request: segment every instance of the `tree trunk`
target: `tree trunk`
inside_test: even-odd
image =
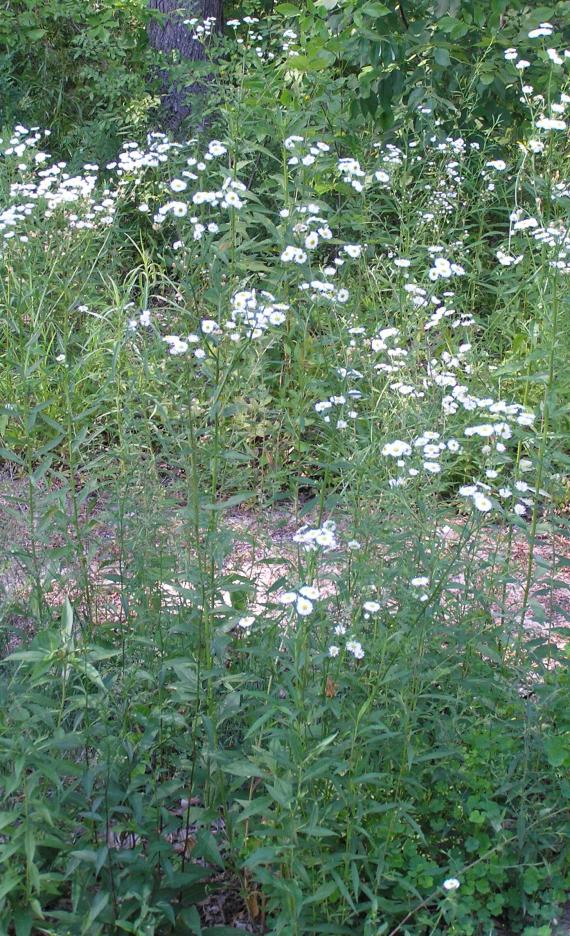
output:
[[[221,32],[223,9],[223,0],[148,0],[149,9],[158,11],[162,16],[152,20],[149,26],[149,40],[152,47],[162,52],[171,64],[174,56],[175,62],[190,61],[203,61],[205,57],[204,47],[194,33],[192,26],[185,24],[184,20],[196,18],[200,23],[211,16],[215,21],[213,32]],[[191,95],[204,92],[204,83],[199,81],[186,86],[181,86],[174,83],[165,68],[160,71],[163,89],[162,107],[165,127],[176,130],[180,124],[191,112]]]

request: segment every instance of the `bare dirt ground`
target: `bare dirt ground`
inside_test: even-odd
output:
[[[531,561],[528,541],[524,530],[516,529],[510,535],[506,528],[496,527],[480,542],[480,557],[483,561],[480,581],[484,583],[490,561],[494,561],[496,570],[507,552],[511,559],[501,609],[497,602],[491,604],[492,614],[507,616],[513,625],[521,623],[528,640],[538,639],[562,650],[570,639],[570,538],[554,533],[540,533],[536,538]],[[40,519],[35,519],[35,537],[31,536],[28,488],[26,481],[0,474],[0,542],[6,545],[0,555],[0,605],[12,604],[16,614],[18,605],[24,605],[29,592],[34,553],[36,569],[41,573],[62,554],[58,574],[54,575],[46,598],[51,606],[62,604],[66,594],[71,598],[73,580],[79,576],[76,560],[70,558],[69,544],[76,538],[71,521],[71,507],[67,505],[68,520],[50,526],[50,513],[56,509],[43,502]],[[298,552],[293,537],[301,525],[316,519],[309,515],[300,519],[287,507],[265,511],[238,509],[224,513],[224,522],[232,536],[231,550],[224,563],[225,570],[246,578],[255,587],[255,597],[250,599],[248,613],[254,613],[264,607],[271,587],[290,570]],[[118,552],[115,529],[105,522],[105,498],[94,496],[81,509],[80,523],[86,523],[86,563],[93,586],[94,611],[98,622],[110,621],[120,613],[120,591],[112,581],[118,569]],[[319,586],[326,595],[337,570],[334,559],[321,563]],[[445,545],[450,551],[460,535],[464,518],[455,517],[444,533]],[[177,586],[164,582],[165,595],[177,601]],[[525,602],[525,580],[530,566],[532,584]],[[173,521],[171,535],[176,536],[179,522]]]

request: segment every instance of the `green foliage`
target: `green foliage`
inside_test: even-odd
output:
[[[461,126],[471,119],[476,129],[498,124],[504,135],[513,138],[525,114],[509,92],[513,84],[512,71],[502,57],[506,49],[515,45],[523,57],[533,48],[527,32],[544,20],[550,20],[561,30],[567,29],[570,13],[567,0],[541,6],[506,0],[418,0],[383,3],[367,0],[318,0],[308,3],[283,3],[276,5],[275,30],[282,20],[298,31],[299,49],[285,65],[299,74],[310,91],[310,96],[329,108],[331,97],[337,97],[343,110],[347,110],[353,127],[371,122],[387,131],[400,118],[402,105],[411,110],[426,108]],[[540,81],[534,90],[547,93],[548,87]]]
[[[45,88],[65,87],[52,136],[17,125],[0,143],[0,461],[0,534],[8,547],[0,565],[0,933],[107,936],[114,933],[222,935],[243,930],[298,936],[486,936],[500,927],[525,936],[547,936],[568,893],[570,870],[567,557],[568,378],[568,151],[564,133],[542,120],[567,120],[568,82],[561,35],[521,41],[549,10],[512,10],[483,49],[483,36],[502,8],[439,4],[437,26],[425,24],[432,7],[375,3],[281,8],[213,44],[206,120],[190,139],[174,144],[160,133],[135,135],[103,169],[88,160],[134,126],[118,102],[144,86],[143,12],[134,5],[81,10],[55,3],[9,10],[24,29],[47,29]],[[13,117],[31,116],[41,99],[22,58],[23,39],[12,36],[8,72],[31,90]],[[83,116],[75,117],[95,55],[112,55],[118,50],[116,82],[97,81]],[[520,88],[530,74],[502,56],[507,39],[529,58],[533,86],[549,91],[545,101]],[[462,47],[461,69],[451,83],[448,69]],[[126,51],[140,41],[131,72]],[[60,166],[62,146],[74,167]],[[492,63],[493,84],[480,79]]]
[[[78,151],[85,158],[109,158],[123,135],[138,130],[146,125],[149,111],[156,101],[148,84],[151,61],[147,47],[146,35],[147,9],[143,0],[114,0],[100,4],[78,2],[74,0],[5,0],[0,6],[0,96],[2,103],[0,122],[11,124],[18,122],[45,125],[46,115],[55,134],[55,144],[66,153]]]

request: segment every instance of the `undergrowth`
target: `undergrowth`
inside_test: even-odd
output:
[[[214,54],[211,119],[182,143],[155,132],[126,141],[116,158],[102,165],[51,155],[49,130],[15,124],[1,143],[0,426],[4,534],[0,762],[0,931],[7,934],[191,933],[360,934],[367,936],[516,933],[547,936],[569,889],[568,800],[567,544],[569,187],[566,137],[569,57],[552,26],[531,24],[529,61],[508,47],[500,63],[508,94],[523,115],[515,141],[481,120],[465,83],[461,125],[435,107],[400,105],[389,133],[366,121],[355,130],[338,95],[321,108],[327,75],[303,77],[287,61],[304,53],[292,24],[282,35],[248,17]]]

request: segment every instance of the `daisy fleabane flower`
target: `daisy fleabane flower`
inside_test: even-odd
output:
[[[483,493],[478,491],[473,496],[473,503],[477,510],[484,513],[489,512],[492,508],[493,504],[489,497]]]
[[[305,263],[307,259],[307,254],[301,249],[295,246],[289,245],[282,252],[280,257],[282,262],[294,262],[300,264]]]
[[[564,131],[567,127],[567,122],[558,118],[540,117],[536,123],[536,127],[547,131],[552,130],[559,130]]]
[[[551,24],[547,22],[539,23],[539,26],[533,29],[528,33],[528,37],[532,39],[534,38],[549,37],[553,32],[553,28]]]
[[[448,878],[443,883],[443,887],[446,891],[451,892],[457,890],[460,886],[460,881],[455,878]]]
[[[362,246],[358,244],[346,244],[343,249],[346,254],[350,257],[355,259],[361,256],[362,250]]]
[[[396,440],[390,443],[386,443],[383,447],[382,452],[383,456],[390,456],[396,458],[400,458],[411,454],[411,448],[409,444],[400,440]]]
[[[313,603],[307,598],[299,594],[296,601],[296,610],[298,614],[302,616],[306,616],[312,613],[313,609]]]
[[[347,641],[345,646],[347,651],[353,655],[355,659],[363,659],[365,654],[362,646],[360,642],[356,640],[352,639]]]

